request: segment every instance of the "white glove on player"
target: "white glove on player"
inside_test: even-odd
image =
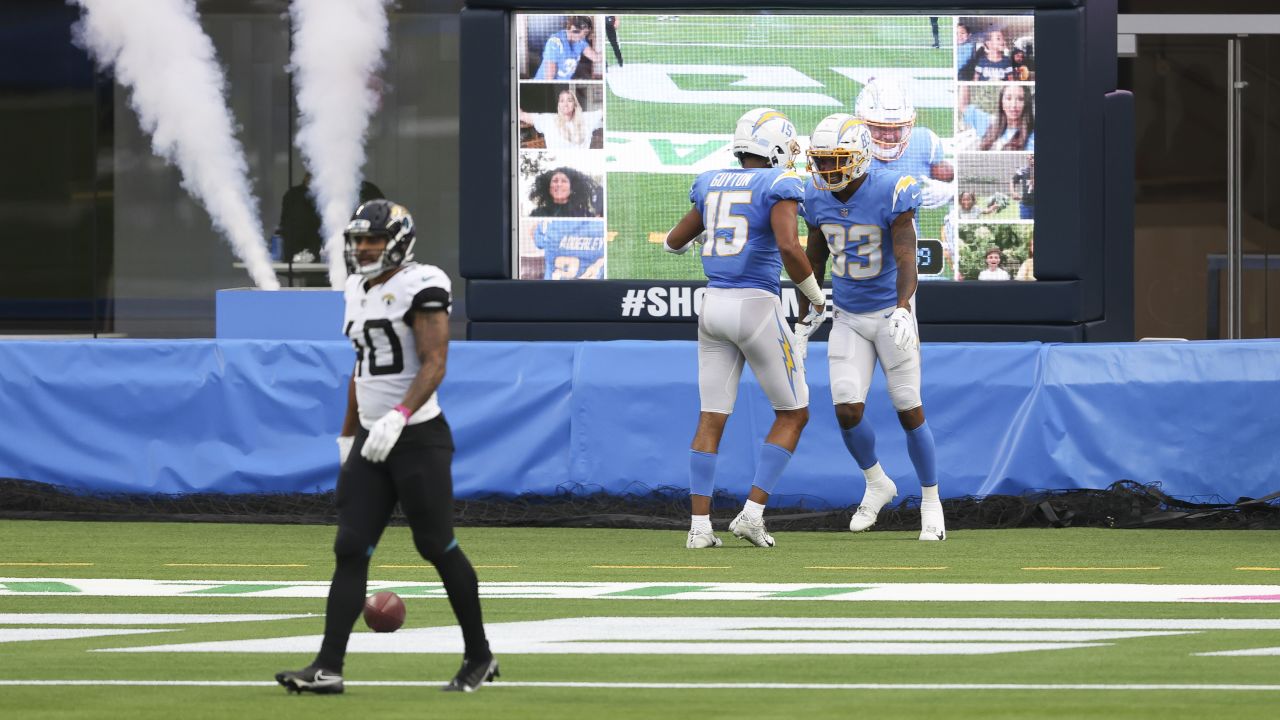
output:
[[[955,198],[955,182],[944,182],[930,178],[922,178],[922,187],[921,204],[923,208],[936,208],[947,204]]]
[[[339,450],[340,467],[345,464],[353,447],[355,436],[338,436],[336,440]]]
[[[899,307],[891,314],[889,324],[891,338],[898,348],[905,351],[918,347],[918,341],[916,324],[909,310]]]
[[[361,455],[371,462],[378,463],[384,461],[397,441],[407,422],[407,418],[398,409],[392,409],[373,424],[363,445]]]
[[[793,333],[795,338],[793,352],[802,362],[807,356],[807,346],[809,338],[814,331],[821,325],[825,318],[824,312],[812,306],[806,316],[795,323]]]

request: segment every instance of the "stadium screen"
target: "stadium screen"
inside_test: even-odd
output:
[[[920,278],[937,281],[1033,280],[1035,59],[1032,15],[937,16],[836,14],[708,14],[514,14],[513,205],[513,277],[524,279],[599,279],[702,280],[697,252],[676,256],[659,250],[667,232],[687,211],[689,186],[702,171],[737,166],[729,145],[736,118],[752,107],[771,107],[785,112],[797,127],[803,149],[810,131],[825,115],[854,111],[859,93],[870,82],[897,87],[914,111],[910,123],[899,117],[864,117],[876,140],[876,164],[915,177],[922,187],[922,207],[917,213]],[[795,169],[806,175],[803,153]]]

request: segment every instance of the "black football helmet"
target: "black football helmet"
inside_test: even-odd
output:
[[[344,231],[344,244],[346,265],[349,272],[371,278],[398,267],[414,259],[413,251],[416,238],[412,217],[405,207],[385,199],[376,199],[359,205]],[[376,263],[360,265],[356,250],[356,239],[363,236],[386,237],[387,245]]]

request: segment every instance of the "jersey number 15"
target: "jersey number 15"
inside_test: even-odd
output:
[[[747,217],[733,213],[733,206],[738,205],[750,205],[752,198],[752,190],[740,191],[719,191],[708,193],[705,203],[704,224],[706,235],[702,251],[703,256],[730,256],[739,254],[743,249],[749,236],[749,229]]]

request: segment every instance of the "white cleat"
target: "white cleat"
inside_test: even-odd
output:
[[[767,531],[763,519],[755,520],[748,519],[742,512],[729,525],[730,530],[736,537],[746,540],[759,547],[774,547],[775,543],[774,539]]]
[[[942,541],[946,539],[945,522],[942,506],[939,501],[924,501],[921,505],[921,517],[922,527],[919,540],[924,541]]]
[[[868,481],[862,502],[852,516],[849,526],[851,532],[862,532],[868,530],[876,523],[879,510],[897,495],[897,489],[895,483],[885,475],[880,480]]]
[[[686,544],[686,548],[691,549],[698,549],[718,547],[722,546],[722,541],[710,531],[700,531],[690,529]]]

